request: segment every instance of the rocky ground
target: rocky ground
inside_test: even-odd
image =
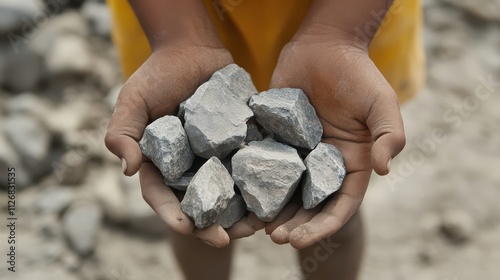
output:
[[[0,226],[0,279],[126,280],[147,279],[182,279],[172,255],[164,227],[141,198],[137,177],[126,178],[120,174],[120,164],[105,148],[102,141],[120,81],[116,56],[109,37],[109,15],[102,1],[88,1],[78,10],[62,10],[62,0],[44,1],[54,4],[43,10],[36,0],[0,0],[0,196],[2,224],[7,224],[7,166],[15,166],[18,189],[16,209],[16,274],[7,271],[8,227]],[[497,201],[500,196],[500,63],[500,0],[438,0],[425,2],[425,35],[428,60],[428,83],[420,95],[402,107],[408,138],[407,147],[394,163],[390,177],[374,176],[363,206],[368,244],[361,279],[453,280],[498,278],[500,258],[500,205]],[[299,265],[290,246],[276,246],[261,232],[237,243],[233,279],[296,279]]]

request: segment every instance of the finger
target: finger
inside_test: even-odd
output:
[[[284,208],[273,221],[269,222],[265,227],[265,233],[269,235],[279,227],[294,217],[297,212],[301,208],[301,204],[296,202],[292,202],[288,204],[284,207]]]
[[[224,229],[219,225],[215,224],[203,229],[195,228],[193,232],[193,237],[194,237],[211,246],[218,248],[222,248],[230,244],[230,239],[228,235]]]
[[[300,208],[293,218],[284,224],[275,229],[271,234],[272,241],[278,244],[284,244],[289,243],[290,239],[290,235],[297,227],[310,221],[319,211],[320,207],[315,207],[315,208],[307,210],[303,208]]]
[[[115,109],[111,117],[105,140],[106,147],[122,161],[123,174],[130,176],[136,173],[141,166],[142,158],[142,154],[138,142],[141,138],[148,121],[148,114],[147,106],[134,87],[130,86],[125,86],[122,90],[117,101]]]
[[[161,219],[173,230],[181,234],[188,235],[192,234],[194,229],[194,225],[190,218],[181,210],[179,201],[171,189],[164,184],[163,177],[157,168],[151,162],[146,162],[142,164],[140,172],[140,179],[142,194],[145,200]]]
[[[392,89],[387,89],[385,93],[379,95],[372,105],[367,120],[367,124],[371,132],[373,142],[371,160],[373,168],[379,175],[385,175],[389,173],[390,169],[390,161],[401,152],[405,145],[405,136],[403,123],[396,94]]]
[[[265,226],[265,222],[261,221],[253,212],[250,212],[227,230],[228,236],[229,234],[230,239],[236,239],[250,236],[259,230],[263,229]]]
[[[367,171],[350,172],[344,179],[342,187],[340,191],[332,196],[326,203],[321,212],[316,215],[308,222],[297,227],[290,233],[289,242],[294,248],[301,249],[305,248],[325,238],[334,234],[343,226],[344,226],[358,209],[361,203],[367,188],[371,172]]]

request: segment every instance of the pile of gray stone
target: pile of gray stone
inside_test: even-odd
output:
[[[335,146],[320,142],[323,132],[322,125],[303,90],[293,88],[273,89],[258,94],[249,74],[239,66],[231,64],[213,74],[209,81],[201,85],[192,96],[180,105],[178,115],[159,118],[147,127],[140,142],[141,151],[159,168],[164,177],[166,185],[185,193],[181,203],[182,210],[193,219],[199,229],[217,223],[226,228],[230,227],[249,211],[254,212],[262,221],[271,222],[292,198],[298,186],[302,186],[303,207],[311,210],[340,188],[346,172],[342,155]]]

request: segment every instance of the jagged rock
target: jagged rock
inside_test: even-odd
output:
[[[302,194],[303,204],[305,209],[310,209],[315,207],[330,195],[338,190],[341,186],[346,173],[343,157],[339,150],[332,145],[324,143],[319,143],[315,149],[307,156],[304,162],[307,168],[305,180]]]
[[[246,147],[237,152],[232,158],[233,178],[240,190],[249,210],[253,212],[263,221],[268,222],[273,220],[291,198],[300,180],[302,173],[306,168],[295,149],[286,145],[268,140],[260,142],[252,142]]]
[[[168,186],[175,189],[182,191],[186,191],[188,187],[195,175],[195,173],[189,172],[190,171],[186,172],[178,179],[174,181],[170,181],[166,179],[164,179],[164,183]]]
[[[212,75],[211,80],[215,80],[225,84],[232,94],[233,96],[242,101],[246,104],[250,98],[254,95],[259,94],[253,83],[250,74],[242,68],[235,64],[231,64],[217,71]]]
[[[99,206],[92,202],[86,202],[84,203],[81,202],[72,204],[63,217],[63,226],[65,234],[72,248],[81,255],[88,255],[92,253],[96,245],[98,232],[102,222],[102,212]]]
[[[184,172],[190,168],[194,159],[194,155],[191,150],[187,136],[179,119],[174,116],[165,116],[158,119],[146,127],[143,137],[139,144],[144,155],[151,159],[153,163],[157,166],[167,180],[174,181],[180,178]]]
[[[184,123],[185,121],[185,108],[187,101],[188,100],[185,100],[179,104],[179,108],[177,113],[177,117]]]
[[[245,139],[245,143],[247,143],[247,144],[254,141],[261,141],[263,140],[263,136],[259,129],[257,125],[253,123],[249,123],[248,125],[247,123],[247,135]]]
[[[219,158],[224,158],[232,151],[239,147],[246,137],[247,129],[246,121],[254,115],[249,107],[231,95],[227,86],[216,80],[210,80],[199,87],[191,98],[187,100],[185,111],[185,128],[188,135],[191,146],[195,154],[201,157],[208,158],[215,156]]]
[[[294,146],[310,149],[312,149],[320,142],[323,131],[322,127],[313,107],[309,102],[307,97],[301,89],[283,88],[281,89],[271,89],[258,95],[253,96],[250,100],[249,105],[254,112],[257,122],[266,129],[270,131],[278,141]]]
[[[242,196],[238,194],[235,194],[228,203],[225,209],[221,212],[219,216],[218,223],[224,228],[229,228],[242,218],[247,212],[247,207],[244,200]]]
[[[194,220],[196,227],[203,228],[210,226],[218,221],[218,216],[227,205],[232,197],[235,195],[234,188],[234,182],[229,173],[217,157],[212,157],[201,167],[192,180],[181,203],[181,209],[190,217]]]

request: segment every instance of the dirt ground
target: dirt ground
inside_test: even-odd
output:
[[[360,280],[449,280],[500,279],[500,160],[500,28],[500,1],[476,1],[482,7],[472,7],[465,1],[443,1],[425,1],[425,45],[427,56],[427,85],[417,97],[402,106],[407,136],[407,147],[392,164],[392,174],[386,177],[373,176],[362,210],[367,230],[367,246]],[[80,257],[71,250],[57,229],[60,225],[53,221],[54,217],[40,214],[34,207],[41,194],[38,188],[27,188],[19,195],[19,214],[21,218],[18,230],[18,273],[13,274],[5,271],[5,226],[0,227],[1,254],[0,279],[115,280],[162,279],[177,280],[182,278],[172,254],[168,238],[152,238],[126,230],[112,223],[104,223],[99,230],[95,252],[87,257]],[[265,279],[297,279],[299,265],[294,251],[289,245],[277,246],[260,231],[252,237],[237,241],[232,277],[236,280]],[[495,7],[497,12],[492,14],[487,7]],[[2,200],[0,204],[4,208],[6,202]]]

